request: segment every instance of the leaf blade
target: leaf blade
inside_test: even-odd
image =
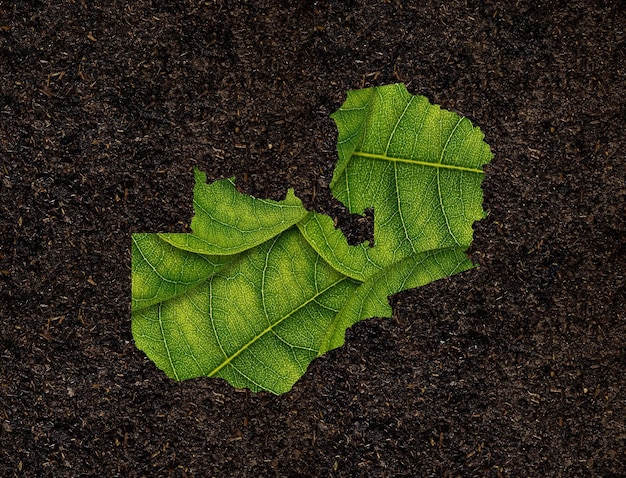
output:
[[[389,296],[474,267],[464,252],[471,244],[474,221],[482,218],[482,167],[493,157],[482,133],[465,118],[430,104],[426,98],[411,95],[403,85],[391,85],[349,92],[345,104],[333,115],[339,131],[338,148],[339,160],[331,182],[332,193],[354,213],[363,213],[366,208],[374,208],[374,246],[364,243],[352,247],[327,215],[306,211],[291,189],[283,202],[259,199],[237,193],[233,178],[206,184],[206,174],[195,170],[194,211],[191,234],[150,234],[138,237],[147,244],[148,255],[133,242],[133,292],[132,327],[136,345],[173,379],[180,380],[201,376],[220,377],[237,387],[286,393],[306,370],[313,359],[343,344],[347,327],[372,316],[390,317]]]
[[[282,393],[289,390],[305,371],[311,361],[319,355],[324,324],[332,321],[343,302],[343,298],[358,286],[356,282],[338,273],[324,262],[308,245],[295,227],[252,250],[229,268],[214,275],[202,285],[173,299],[141,311],[133,317],[133,333],[138,348],[145,351],[158,366],[174,379],[181,380],[201,376],[225,377],[233,386]]]
[[[343,255],[337,258],[337,251],[329,251],[327,243],[338,242],[326,220],[315,234],[309,237],[315,249],[328,261],[340,269],[355,259],[349,256],[365,256],[380,269],[415,253],[440,248],[470,246],[473,234],[472,224],[485,216],[482,206],[482,167],[491,160],[492,154],[481,131],[473,126],[468,119],[429,103],[425,97],[411,95],[403,85],[397,84],[349,92],[346,101],[332,116],[339,130],[338,147],[339,161],[330,185],[333,195],[347,206],[351,213],[362,214],[368,208],[373,208],[375,245],[367,251],[342,247]],[[310,218],[303,221],[312,229]],[[377,269],[372,267],[366,275]]]
[[[242,252],[270,239],[295,224],[306,215],[307,211],[290,188],[284,200],[276,201],[261,199],[239,193],[236,189],[233,178],[218,180],[210,184],[206,184],[206,174],[196,169],[194,173],[195,178],[194,197],[194,215],[191,226],[193,232],[189,234],[171,233],[160,233],[160,238],[180,249],[207,255],[232,255]]]

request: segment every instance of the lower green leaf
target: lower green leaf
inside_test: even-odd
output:
[[[462,248],[448,248],[419,253],[396,263],[379,272],[360,285],[348,299],[327,331],[322,346],[323,351],[334,349],[343,345],[345,338],[345,330],[357,322],[372,317],[392,317],[392,310],[388,301],[388,297],[401,291],[423,286],[432,282],[475,267]]]
[[[277,394],[288,391],[304,373],[311,361],[323,352],[325,332],[334,321],[346,298],[356,290],[359,283],[339,273],[325,262],[308,244],[295,227],[253,249],[222,271],[215,274],[203,284],[171,299],[133,313],[133,333],[137,346],[171,377],[180,380],[203,376],[223,377],[236,387],[270,391]]]

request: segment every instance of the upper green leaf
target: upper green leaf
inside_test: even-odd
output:
[[[467,119],[429,104],[425,98],[410,95],[402,84],[349,92],[347,102],[333,115],[339,130],[339,161],[331,183],[332,193],[354,213],[362,214],[367,207],[374,209],[374,244],[350,245],[329,216],[306,211],[290,189],[284,201],[263,200],[237,193],[233,180],[223,180],[207,185],[204,173],[196,171],[192,234],[134,234],[132,250],[133,288],[133,333],[137,346],[171,377],[178,380],[201,376],[221,377],[238,387],[282,393],[290,389],[314,358],[343,343],[346,328],[367,317],[392,315],[387,296],[474,267],[464,252],[472,242],[472,223],[482,217],[482,166],[493,157],[480,132]]]
[[[297,229],[292,228],[240,256],[233,264],[196,287],[172,299],[133,313],[133,333],[136,343],[170,376],[179,380],[200,376],[213,376],[225,378],[234,386],[280,393],[287,392],[304,373],[310,362],[320,354],[326,333],[347,297],[358,287],[358,283],[339,273],[322,260],[306,242]]]
[[[319,253],[344,273],[361,280],[398,261],[419,252],[449,247],[467,248],[472,243],[472,223],[484,217],[481,184],[483,177],[482,166],[491,160],[492,155],[481,131],[473,126],[468,119],[430,104],[425,97],[411,95],[402,84],[351,91],[342,107],[331,116],[335,119],[339,132],[338,144],[339,158],[330,186],[335,197],[345,204],[352,213],[362,214],[367,207],[374,210],[374,247],[348,247],[343,235],[335,231],[331,221],[318,214],[311,214],[298,226]]]

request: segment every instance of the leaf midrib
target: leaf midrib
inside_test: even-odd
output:
[[[385,154],[368,153],[359,151],[355,151],[352,156],[382,160],[394,162],[399,162],[431,167],[441,169],[448,169],[469,172],[479,174],[484,174],[484,170],[479,169],[441,163],[436,163],[405,158],[399,158],[388,156]]]

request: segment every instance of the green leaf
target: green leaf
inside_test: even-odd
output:
[[[318,214],[309,215],[299,226],[304,235],[324,258],[344,273],[361,280],[396,262],[419,252],[449,247],[468,248],[472,240],[472,223],[483,218],[481,182],[483,178],[482,166],[491,160],[492,155],[480,129],[473,127],[468,119],[430,104],[425,97],[411,95],[402,84],[351,91],[342,107],[332,115],[339,129],[338,149],[339,161],[330,186],[335,197],[345,204],[352,213],[362,214],[368,208],[374,208],[374,247],[348,247],[347,242],[335,231],[331,221]]]
[[[300,199],[295,196],[294,192],[290,189],[285,200],[280,202],[258,199],[239,193],[234,186],[234,178],[216,181],[210,185],[206,185],[206,174],[195,169],[194,206],[195,214],[191,224],[193,234],[161,233],[159,237],[175,247],[192,252],[211,255],[232,255],[249,249],[275,236],[296,223],[307,214]]]
[[[175,247],[162,240],[159,234],[138,233],[132,235],[132,307],[133,311],[167,300],[180,294],[202,282],[226,265],[232,259],[229,257],[194,254]]]
[[[206,184],[206,174],[195,169],[194,206],[195,213],[192,223],[193,234],[166,233],[148,234],[134,234],[132,240],[132,310],[137,310],[169,299],[204,281],[231,261],[233,256],[264,242],[290,227],[307,214],[300,200],[289,190],[286,199],[281,202],[258,199],[239,193],[236,189],[232,178],[216,181],[210,185]]]
[[[482,217],[482,167],[493,157],[480,132],[466,119],[432,105],[423,97],[410,95],[402,84],[349,92],[345,104],[333,115],[339,130],[339,161],[331,183],[331,192],[353,212],[361,214],[368,208],[374,209],[374,244],[350,245],[329,216],[306,211],[292,190],[279,202],[254,198],[237,192],[232,179],[206,184],[206,176],[197,170],[191,234],[134,234],[132,249],[132,328],[136,344],[169,376],[177,380],[203,376],[224,378],[234,386],[283,393],[289,390],[316,357],[343,344],[346,328],[368,317],[391,317],[388,296],[474,267],[464,252],[472,242],[472,223]]]
[[[322,343],[322,351],[331,350],[344,344],[345,330],[356,322],[372,317],[392,317],[392,311],[387,299],[391,295],[401,291],[422,286],[434,281],[472,268],[473,266],[462,248],[447,248],[443,249],[417,253],[382,270],[360,285],[356,291],[349,297],[331,325],[327,330],[326,335]]]

